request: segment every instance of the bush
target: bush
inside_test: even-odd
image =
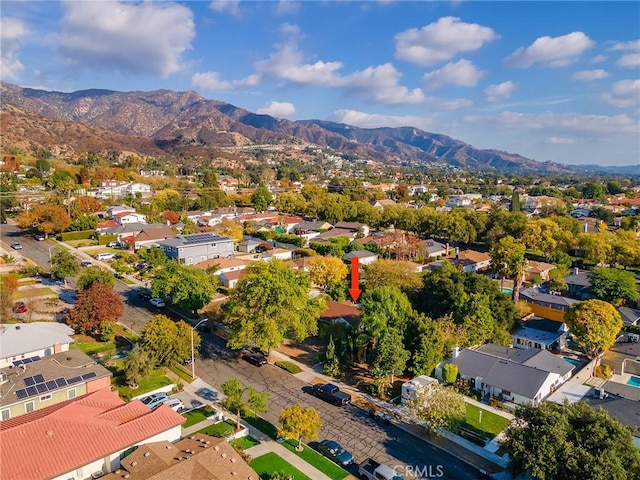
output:
[[[60,239],[64,242],[72,240],[84,240],[91,239],[94,235],[96,231],[90,230],[86,230],[82,231],[78,231],[66,232],[60,234]]]
[[[607,379],[611,377],[612,373],[610,365],[606,364],[602,364],[602,365],[597,366],[595,370],[595,376],[601,378]]]
[[[98,237],[98,241],[99,245],[105,245],[110,242],[113,241],[117,241],[118,239],[117,235],[101,235]]]
[[[298,247],[303,247],[306,242],[305,238],[294,235],[286,234],[282,234],[274,237],[274,241],[281,243],[294,245]]]
[[[292,362],[288,361],[277,361],[279,362],[275,362],[275,365],[289,372],[289,373],[296,374],[302,372],[302,369],[296,364]]]
[[[317,252],[309,248],[300,248],[295,251],[296,256],[299,257],[308,257],[317,256]]]
[[[443,381],[448,384],[452,384],[456,381],[458,374],[458,369],[457,365],[450,363],[443,365],[442,372]]]

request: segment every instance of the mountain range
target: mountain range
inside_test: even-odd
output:
[[[208,99],[193,91],[177,92],[167,90],[124,92],[94,89],[67,93],[27,88],[0,82],[3,145],[10,146],[25,140],[50,149],[54,145],[63,150],[123,150],[147,155],[210,156],[206,153],[217,147],[230,147],[261,143],[284,143],[313,144],[389,164],[415,165],[436,163],[483,170],[570,173],[570,167],[548,162],[540,163],[517,154],[494,150],[483,150],[445,135],[426,132],[413,127],[361,128],[340,123],[318,120],[292,121],[254,113],[224,102]]]

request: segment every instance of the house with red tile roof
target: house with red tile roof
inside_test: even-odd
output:
[[[328,301],[326,310],[320,315],[319,320],[326,322],[336,322],[345,323],[354,326],[359,322],[361,313],[359,308],[355,306],[352,302],[346,301],[339,302],[333,301]]]
[[[231,446],[226,440],[202,434],[197,434],[173,444],[167,441],[144,444],[123,459],[119,469],[101,478],[105,480],[173,480],[177,479],[208,480],[260,480],[259,476]]]
[[[89,394],[8,420],[0,423],[0,480],[67,480],[71,478],[79,480],[88,479],[97,472],[109,473],[119,468],[121,459],[135,447],[145,443],[165,441],[173,442],[181,437],[181,424],[186,420],[164,404],[153,411],[137,399],[126,403],[107,387]]]

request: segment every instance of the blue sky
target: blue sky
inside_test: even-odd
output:
[[[611,165],[640,164],[640,7],[638,2],[489,2],[479,1],[423,2],[368,1],[357,2],[313,1],[113,2],[91,1],[46,2],[1,2],[1,80],[28,87],[62,91],[101,88],[123,91],[164,89],[197,91],[205,97],[228,102],[251,111],[289,119],[323,119],[365,127],[410,125],[431,132],[445,134],[480,147],[510,151],[541,161]]]

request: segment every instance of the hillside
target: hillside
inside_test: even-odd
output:
[[[14,115],[32,112],[49,120],[63,123],[64,129],[57,122],[49,142],[43,137],[49,130],[30,123],[44,143],[53,144],[61,139],[70,145],[84,145],[107,137],[106,130],[116,134],[110,141],[116,144],[132,145],[123,149],[148,154],[170,153],[179,155],[183,146],[196,145],[207,148],[240,146],[255,142],[315,144],[391,164],[411,164],[438,163],[484,170],[569,172],[569,167],[548,163],[540,163],[515,154],[494,150],[482,150],[444,135],[426,132],[412,127],[366,129],[332,122],[317,120],[291,121],[253,113],[224,102],[206,99],[195,91],[177,92],[162,90],[147,92],[118,92],[106,90],[89,90],[66,93],[30,89],[4,83],[0,83],[3,108]],[[91,139],[71,141],[63,132],[73,129],[71,125],[77,122],[102,129],[91,132]],[[29,136],[28,126],[23,126],[17,133],[10,124],[6,140],[18,141],[20,136]],[[11,111],[9,105],[20,107]]]

